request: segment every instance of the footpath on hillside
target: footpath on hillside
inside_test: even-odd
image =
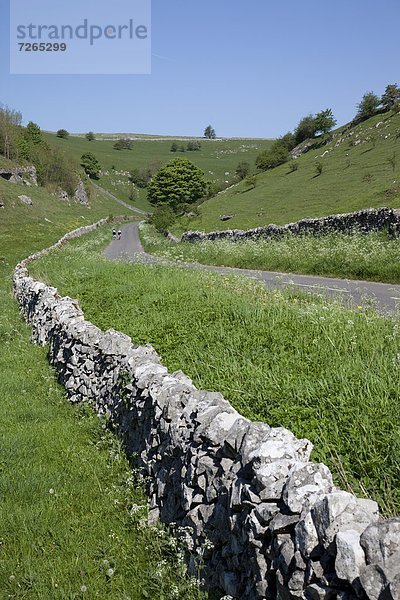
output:
[[[335,298],[339,298],[345,305],[360,310],[371,302],[380,313],[394,313],[400,308],[400,285],[313,276],[257,270],[212,266],[195,263],[177,263],[163,259],[145,252],[140,241],[138,223],[134,222],[123,226],[121,239],[116,239],[111,242],[104,252],[104,256],[111,260],[122,260],[152,264],[158,263],[178,266],[191,269],[204,269],[225,274],[234,274],[241,275],[261,281],[267,288],[291,288]]]

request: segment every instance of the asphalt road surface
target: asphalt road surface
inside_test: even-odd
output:
[[[338,298],[346,305],[352,308],[364,307],[372,302],[378,311],[382,313],[392,313],[400,309],[400,285],[389,284],[343,279],[339,279],[266,271],[202,265],[195,263],[186,263],[183,268],[204,269],[225,274],[234,274],[243,275],[261,281],[269,288],[290,288],[316,294],[321,294],[331,297]],[[176,264],[172,261],[168,261],[145,253],[140,241],[137,221],[121,227],[122,235],[120,240],[113,240],[103,253],[110,260],[124,260],[132,262],[159,263]],[[182,263],[178,263],[181,268]]]

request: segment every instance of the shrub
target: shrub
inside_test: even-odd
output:
[[[187,143],[187,150],[190,151],[200,151],[201,149],[201,142],[196,140],[194,140]]]
[[[176,218],[176,214],[170,206],[164,204],[164,205],[158,205],[148,221],[161,233],[165,233],[171,225],[175,222]]]
[[[69,136],[69,132],[65,129],[59,129],[56,134],[57,137],[63,139],[67,139]]]
[[[380,100],[376,94],[372,92],[366,92],[363,97],[361,101],[357,106],[358,110],[356,117],[357,118],[365,119],[370,117],[374,115],[376,111],[380,104]]]
[[[132,150],[133,146],[133,142],[131,140],[124,138],[122,138],[116,141],[113,147],[113,148],[120,151],[121,150]]]
[[[140,188],[147,188],[151,180],[152,176],[152,171],[148,168],[142,169],[134,168],[130,173],[130,178],[129,176],[130,181]]]
[[[255,175],[251,175],[253,176],[248,176],[245,180],[245,184],[248,189],[248,190],[253,189],[255,188],[257,183],[257,179]]]
[[[318,176],[322,174],[323,170],[323,165],[319,160],[315,165],[316,175]]]
[[[248,175],[250,171],[250,165],[249,163],[245,161],[241,161],[238,165],[235,172],[236,174],[239,178],[241,180],[245,179]]]
[[[278,166],[285,163],[289,156],[289,151],[285,143],[280,140],[277,140],[270,149],[265,150],[259,154],[256,160],[256,165],[258,169],[263,170],[267,170]]]

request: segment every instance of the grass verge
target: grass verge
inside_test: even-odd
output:
[[[190,376],[198,387],[222,392],[243,415],[252,419],[263,420],[274,426],[284,425],[300,437],[308,437],[315,445],[313,459],[328,463],[338,484],[357,493],[375,498],[386,515],[400,513],[400,403],[400,340],[398,319],[380,317],[372,310],[356,313],[321,298],[277,291],[269,292],[257,283],[239,278],[162,266],[151,266],[111,263],[99,257],[99,252],[109,238],[109,231],[105,230],[71,244],[34,265],[35,275],[59,287],[61,293],[79,297],[87,318],[104,329],[112,326],[132,336],[136,343],[152,343],[170,370],[181,369]]]
[[[141,223],[140,228],[141,240],[146,251],[164,258],[186,262],[196,262],[204,264],[305,274],[393,283],[400,283],[400,247],[399,240],[390,238],[387,233],[353,234],[330,234],[318,237],[307,235],[298,237],[289,235],[280,239],[268,239],[256,241],[231,242],[222,240],[191,243],[176,243],[157,233],[152,225]]]
[[[182,556],[173,539],[163,529],[146,527],[146,500],[116,439],[90,410],[68,404],[47,362],[46,349],[33,346],[30,341],[30,328],[23,322],[11,293],[12,272],[16,262],[34,251],[52,244],[67,231],[105,216],[116,210],[119,215],[124,209],[105,199],[94,200],[91,208],[60,203],[40,188],[28,188],[33,200],[33,206],[23,205],[17,198],[24,188],[0,182],[0,192],[6,207],[1,209],[0,238],[0,396],[2,413],[0,455],[0,598],[40,600],[73,600],[90,599],[131,600],[184,598],[192,600],[204,597],[195,582],[187,576]]]

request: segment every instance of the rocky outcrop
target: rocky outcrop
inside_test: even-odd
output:
[[[277,599],[398,599],[400,594],[399,560],[400,544],[400,519],[381,521],[375,501],[357,498],[334,487],[328,467],[309,461],[312,445],[308,440],[296,438],[290,431],[246,420],[220,394],[198,390],[182,372],[169,373],[151,346],[135,346],[128,336],[113,330],[104,332],[86,320],[76,300],[60,297],[57,290],[31,278],[27,269],[29,262],[47,253],[49,248],[17,265],[14,275],[14,292],[23,314],[33,328],[33,340],[39,344],[49,344],[49,358],[71,402],[89,402],[99,414],[106,415],[144,476],[149,497],[149,519],[174,525],[179,535],[185,534],[192,549],[191,568],[196,571],[196,556],[203,556],[207,584],[239,600]],[[72,232],[53,247],[92,230],[92,226]]]
[[[296,159],[306,153],[310,150],[316,146],[317,142],[315,139],[308,139],[303,142],[297,145],[295,148],[290,151],[290,155],[292,159]]]
[[[89,198],[88,196],[83,182],[81,179],[76,190],[75,191],[74,196],[74,200],[78,202],[83,205],[88,206],[89,204]]]
[[[248,230],[224,230],[207,233],[195,231],[189,231],[183,234],[181,240],[183,242],[194,242],[210,240],[226,240],[235,242],[249,240],[256,240],[282,237],[289,234],[294,235],[322,235],[330,233],[353,233],[357,232],[368,233],[374,231],[388,231],[393,235],[397,235],[400,230],[400,210],[388,208],[370,208],[350,213],[333,215],[319,218],[308,218],[282,226],[278,226],[273,224]]]
[[[69,201],[69,197],[68,194],[65,190],[59,189],[55,194],[56,196],[60,201],[67,202]]]
[[[79,183],[74,193],[73,197],[73,201],[77,202],[85,206],[89,206],[89,198],[82,180],[79,180]],[[60,189],[58,189],[54,194],[59,200],[65,202],[69,202],[70,198],[67,191]]]
[[[29,166],[25,167],[17,167],[10,169],[0,169],[0,177],[12,183],[30,186],[32,185],[37,186],[37,177],[36,168],[33,166]]]

